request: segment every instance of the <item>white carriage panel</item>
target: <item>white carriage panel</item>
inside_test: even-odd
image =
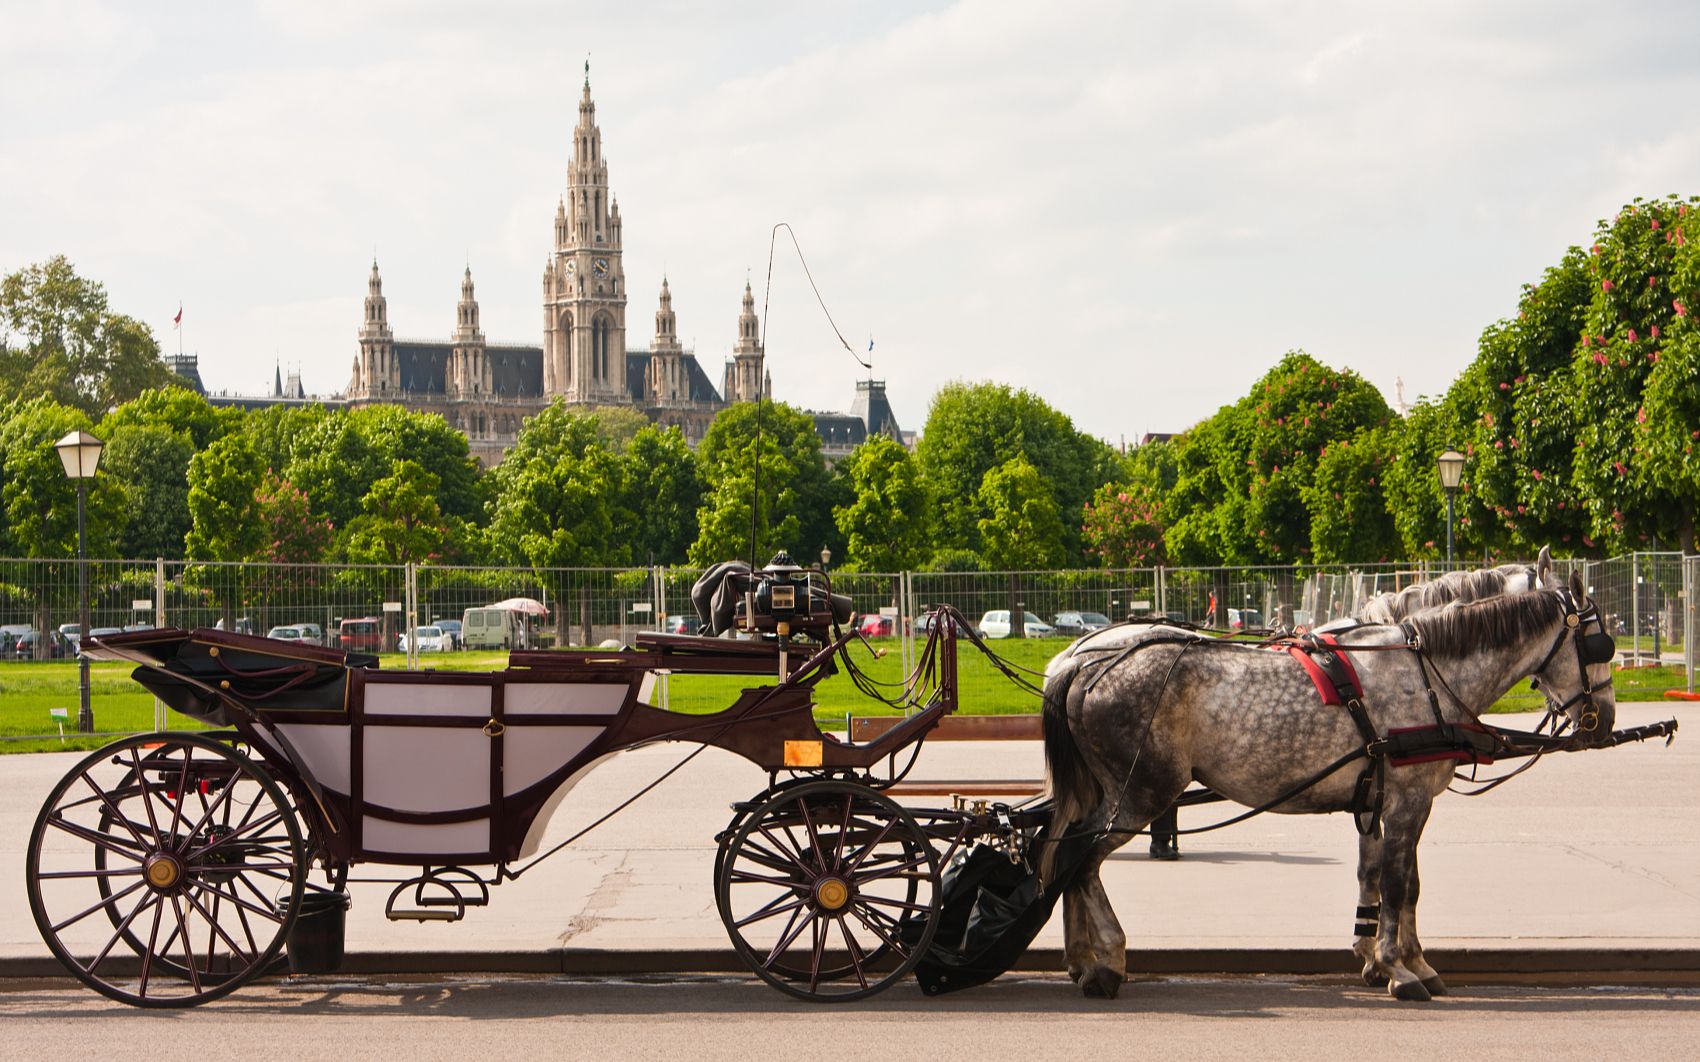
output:
[[[510,796],[539,782],[568,763],[604,732],[605,728],[598,726],[525,726],[508,728],[504,738],[504,751],[503,793]]]
[[[421,856],[487,853],[490,848],[490,820],[486,818],[453,823],[431,824],[400,823],[368,815],[363,817],[362,846],[366,851]]]
[[[392,683],[369,679],[364,688],[364,709],[367,715],[410,715],[489,718],[491,710],[492,697],[490,685],[407,682]]]
[[[490,739],[475,728],[441,727],[369,726],[364,729],[363,774],[363,799],[374,804],[411,812],[455,811],[490,805]]]
[[[510,715],[560,714],[616,715],[623,706],[629,687],[626,683],[563,682],[555,683],[511,682],[506,685],[504,697],[504,713]]]
[[[324,788],[346,795],[351,791],[351,732],[345,720],[339,719],[335,724],[327,725],[288,723],[278,725],[278,729],[296,750],[313,778]]]

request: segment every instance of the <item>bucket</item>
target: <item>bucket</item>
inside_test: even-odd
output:
[[[288,932],[286,943],[291,972],[298,974],[319,974],[336,972],[343,963],[347,912],[351,904],[348,892],[312,889],[304,892],[301,898],[299,914]]]

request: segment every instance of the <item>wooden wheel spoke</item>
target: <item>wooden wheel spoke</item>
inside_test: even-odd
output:
[[[884,827],[876,837],[861,849],[851,861],[846,870],[853,874],[875,849],[886,840],[897,823],[897,818],[890,818],[886,822]]]
[[[162,900],[155,904],[154,915],[146,949],[143,951],[138,994],[145,998],[149,981],[159,930],[163,916],[164,905]]]
[[[852,967],[860,987],[866,989],[868,984],[863,965],[865,961],[865,957],[850,931],[848,921],[841,918],[838,923],[842,935],[846,944]]]
[[[104,833],[78,823],[71,822],[56,815],[46,820],[49,825],[113,853],[133,859],[140,863],[146,854],[146,848],[137,848],[115,835]]]
[[[124,828],[135,840],[138,847],[145,850],[150,848],[150,843],[138,830],[128,817],[119,811],[105,790],[98,786],[85,769],[80,777],[102,804],[111,818],[122,824]],[[153,832],[156,841],[160,840],[156,828]]]
[[[812,937],[813,942],[809,986],[811,992],[816,991],[819,983],[826,936],[825,928],[819,918],[813,922]]]
[[[98,878],[137,876],[143,874],[143,868],[138,865],[133,867],[114,869],[100,869],[80,871],[56,871],[40,872],[35,875],[40,880],[57,879]]]
[[[807,883],[794,878],[788,879],[756,874],[746,871],[734,868],[729,871],[727,879],[729,884],[763,883],[789,889],[805,887]]]
[[[767,826],[758,824],[757,831],[769,841],[776,853],[782,858],[789,858],[798,867],[806,871],[809,869],[806,862],[802,847],[797,845],[788,828],[783,828],[785,835],[785,841],[781,840],[768,830]]]
[[[192,838],[198,836],[203,828],[208,824],[219,807],[226,803],[235,789],[235,779],[231,778],[221,789],[218,796],[210,806],[206,806],[204,811],[193,827],[187,833],[187,837]],[[204,807],[207,803],[203,794],[201,800]],[[213,844],[221,843],[224,838],[221,838]],[[223,835],[228,837],[236,834]]]
[[[164,848],[164,838],[160,832],[158,820],[154,813],[151,792],[141,765],[139,753],[136,745],[129,748],[133,774],[141,796],[141,801],[157,845]]]
[[[173,814],[170,835],[175,837],[181,824],[182,812],[188,787],[189,774],[195,746],[191,745],[183,745],[184,754],[175,798],[171,805]]]
[[[104,898],[74,915],[50,927],[53,933],[57,933],[96,912],[109,907],[130,894],[143,887],[145,882],[139,880],[120,891]]]
[[[853,804],[853,794],[846,792],[844,796],[844,807],[842,815],[843,825],[838,834],[834,851],[833,864],[835,868],[841,866],[845,841],[854,823]]]
[[[258,906],[231,893],[226,893],[220,890],[210,882],[205,880],[200,880],[195,883],[197,887],[216,896],[220,896],[239,907],[244,908],[274,923],[279,923],[283,922],[283,916],[275,913],[265,907]],[[242,880],[242,875],[237,875],[236,880]]]
[[[116,943],[124,937],[131,923],[151,903],[159,902],[158,896],[144,896],[130,912],[119,922],[110,938],[101,950],[85,969],[92,975],[109,954]]]
[[[784,951],[801,933],[804,928],[817,920],[816,913],[812,909],[807,911],[801,921],[793,927],[788,927],[788,932],[780,937],[773,947],[763,964],[766,967],[771,967],[775,961]]]
[[[244,959],[251,966],[257,959],[257,952],[246,956],[239,945],[233,940],[219,923],[217,917],[217,906],[221,897],[215,891],[213,902],[213,908],[210,912],[199,900],[192,891],[185,891],[185,897],[200,913],[208,922],[210,927],[208,945],[206,951],[210,973],[215,936],[222,939],[231,950],[233,955]]]
[[[927,865],[928,860],[924,855],[907,862],[890,866],[885,868],[857,875],[858,882],[874,881],[889,878],[902,872],[910,870]]]
[[[177,896],[171,896],[172,906],[177,919],[185,956],[185,966],[189,973],[192,986],[197,994],[203,991],[199,973],[196,966],[191,939],[192,935],[180,901]]]
[[[739,928],[788,912],[794,911],[806,905],[807,898],[794,899],[789,903],[783,903],[788,897],[782,894],[766,904],[755,912],[733,923],[734,927]]]
[[[880,914],[860,904],[853,904],[850,909],[852,915],[877,936],[902,959],[906,961],[910,954],[895,937],[879,924]],[[888,919],[887,924],[893,929],[897,928],[897,923]]]
[[[269,813],[265,818],[247,826],[239,827],[231,833],[218,837],[192,852],[187,853],[185,860],[189,862],[196,862],[208,852],[225,845],[231,844],[242,838],[247,831],[260,828],[283,819],[284,812],[280,810]]]
[[[815,854],[817,867],[822,871],[826,869],[818,833],[808,807],[806,800],[799,798],[797,802],[805,829],[810,842],[809,850]]]
[[[922,914],[927,914],[931,913],[931,907],[886,897],[863,894],[859,897],[864,903],[895,907],[905,910]]]
[[[771,852],[767,849],[747,840],[738,850],[737,855],[742,858],[766,868],[782,872],[800,872],[807,873],[806,869],[800,866],[797,861],[784,855]]]

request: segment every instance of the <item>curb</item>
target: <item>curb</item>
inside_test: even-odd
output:
[[[470,952],[367,952],[348,955],[339,973],[352,975],[509,974],[604,976],[703,973],[748,973],[748,969],[731,949],[689,949],[658,951],[582,949],[545,949],[534,951]],[[1700,948],[1641,949],[1625,948],[1483,948],[1427,949],[1427,957],[1449,977],[1544,976],[1631,974],[1636,981],[1678,985],[1700,984]],[[1345,949],[1281,949],[1183,948],[1129,951],[1127,968],[1130,974],[1195,975],[1358,975],[1360,962]],[[52,956],[0,958],[0,978],[70,977]],[[1067,967],[1061,948],[1030,949],[1011,969],[1015,972],[1059,973]]]

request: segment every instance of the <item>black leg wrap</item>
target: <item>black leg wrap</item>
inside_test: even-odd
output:
[[[1356,917],[1361,920],[1366,919],[1374,920],[1379,918],[1379,907],[1374,905],[1359,905],[1356,909]]]
[[[1373,937],[1378,935],[1378,925],[1375,923],[1360,922],[1354,923],[1354,935],[1360,937]]]

